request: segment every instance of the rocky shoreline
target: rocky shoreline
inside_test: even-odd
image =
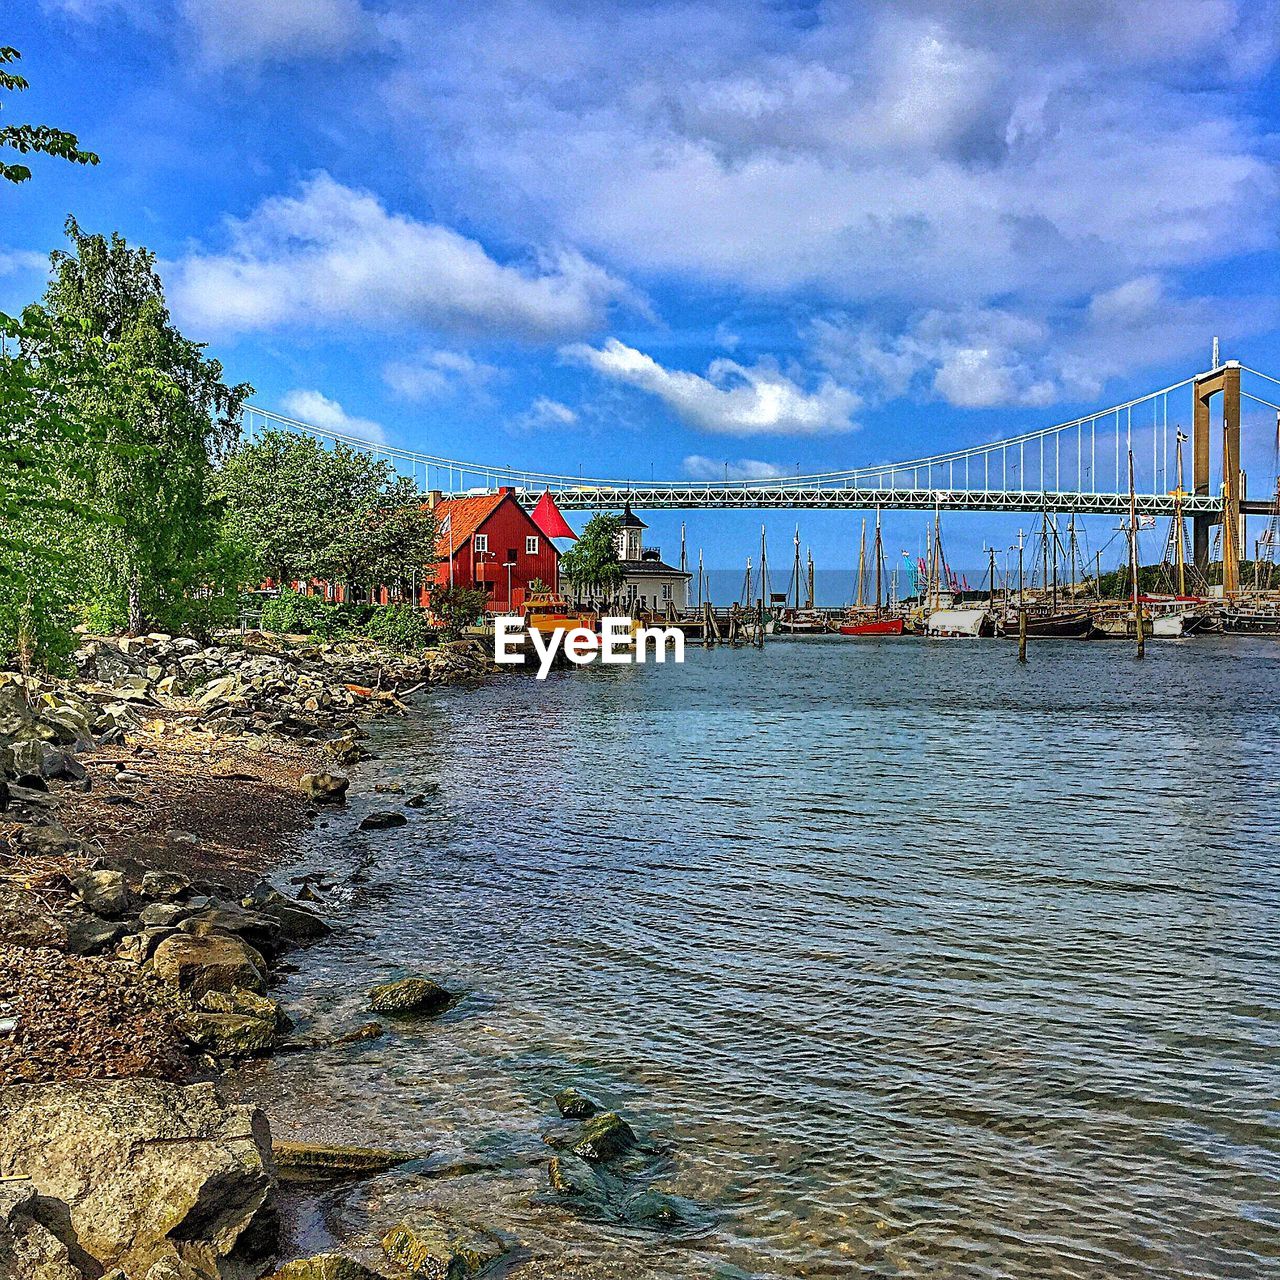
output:
[[[277,1264],[277,1189],[280,1176],[350,1174],[396,1162],[394,1153],[272,1145],[267,1118],[256,1108],[228,1104],[217,1088],[223,1069],[249,1056],[319,1047],[297,1037],[271,992],[287,954],[330,932],[307,885],[290,897],[260,877],[327,804],[342,803],[347,784],[340,768],[362,758],[361,721],[371,715],[404,714],[403,698],[426,684],[479,681],[494,671],[482,647],[464,642],[410,657],[359,645],[317,645],[295,639],[251,635],[208,647],[180,637],[88,638],[76,655],[77,677],[55,681],[0,672],[0,1277],[43,1280],[257,1280]],[[420,1223],[397,1247],[409,1274],[436,1275],[441,1250],[467,1252],[447,1231],[432,1243]],[[371,995],[372,1008],[410,1014],[448,996],[416,980]],[[285,1276],[351,1278],[372,1273],[347,1259],[287,1264]],[[352,1037],[377,1034],[373,1020]]]

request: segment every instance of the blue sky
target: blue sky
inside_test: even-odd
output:
[[[449,456],[636,479],[821,470],[925,453],[1045,425],[1178,379],[1205,365],[1214,333],[1228,356],[1280,374],[1277,280],[1280,13],[1273,3],[1224,0],[901,0],[894,4],[430,4],[385,0],[35,0],[7,13],[0,41],[20,48],[31,87],[5,114],[72,129],[103,158],[96,170],[37,161],[35,181],[0,193],[0,307],[35,298],[66,214],[156,251],[176,318],[269,408]],[[759,536],[755,514],[686,516],[711,565],[737,565]],[[849,560],[855,518],[801,514],[802,533],[824,568]],[[949,534],[958,559],[975,565],[985,541],[1006,546],[1020,521],[954,517]],[[1273,415],[1256,408],[1248,420],[1251,493],[1271,485]],[[889,541],[915,546],[923,520],[892,518]],[[654,514],[653,540],[673,545],[681,517]],[[795,516],[768,517],[784,554]]]

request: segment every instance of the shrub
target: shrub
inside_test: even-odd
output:
[[[363,629],[365,635],[376,642],[390,648],[408,652],[425,648],[433,634],[423,610],[408,604],[392,604],[374,609]]]
[[[264,630],[318,636],[328,639],[333,639],[349,628],[351,611],[348,606],[325,600],[321,597],[308,595],[285,588],[277,597],[266,602],[262,610],[262,626]]]

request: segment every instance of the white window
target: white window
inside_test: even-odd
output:
[[[488,543],[488,536],[485,534],[475,534],[473,537],[473,547],[475,552],[486,552],[489,550]]]
[[[672,586],[669,582],[662,584],[662,599],[669,602],[672,598]]]
[[[528,535],[526,538],[526,554],[531,555],[537,555],[539,550],[539,538],[535,535]]]

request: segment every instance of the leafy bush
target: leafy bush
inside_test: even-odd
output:
[[[351,623],[351,610],[349,606],[327,601],[321,597],[308,595],[285,588],[279,596],[266,602],[262,611],[263,630],[319,636],[330,640],[349,630]]]
[[[483,590],[462,586],[453,586],[432,592],[430,604],[432,613],[441,621],[441,636],[445,639],[456,639],[465,627],[477,621],[485,612],[487,595]]]
[[[433,634],[423,610],[407,604],[393,604],[374,609],[363,629],[365,635],[372,640],[387,647],[407,652],[424,649]]]

